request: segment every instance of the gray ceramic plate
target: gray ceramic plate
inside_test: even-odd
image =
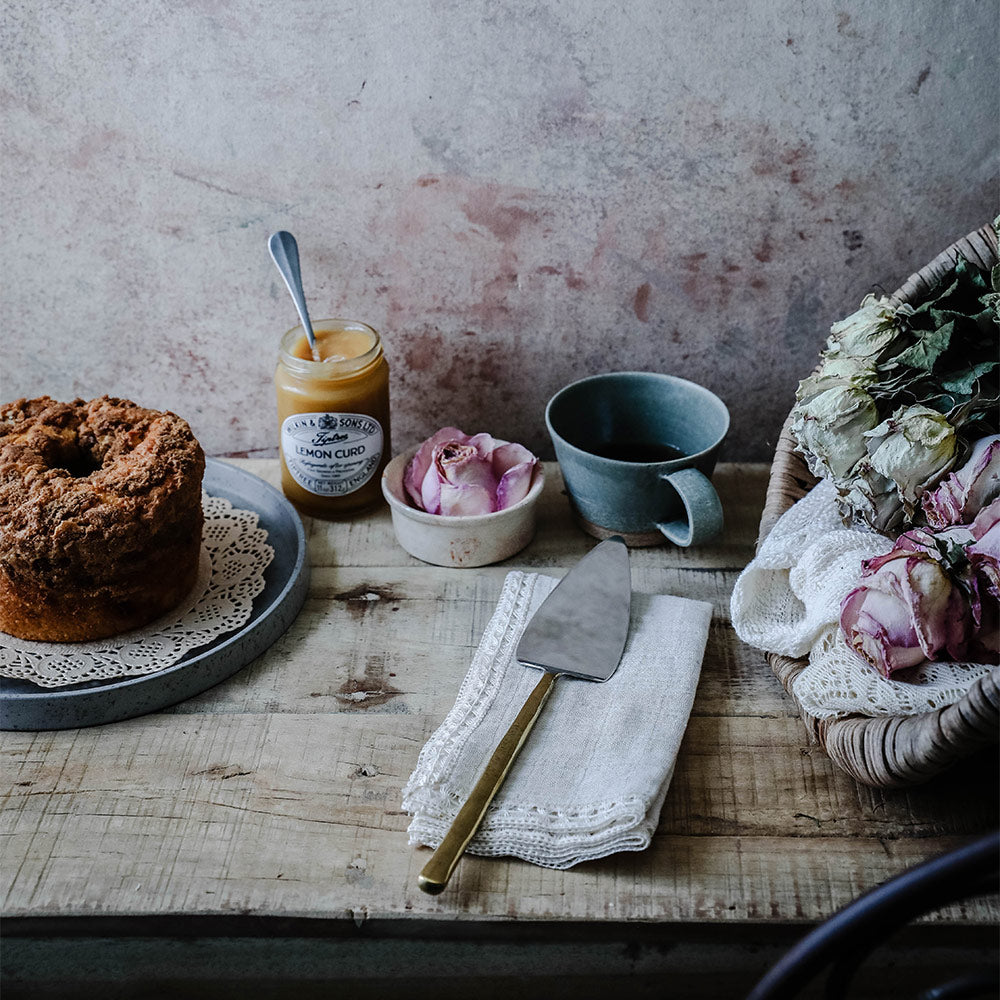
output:
[[[225,680],[267,649],[292,623],[306,598],[309,576],[304,531],[298,514],[281,493],[254,475],[217,460],[208,459],[203,487],[209,494],[227,498],[235,507],[256,512],[276,554],[265,572],[265,588],[254,601],[251,618],[245,626],[188,655],[172,667],[150,674],[113,680],[88,682],[56,689],[43,688],[26,681],[4,678],[0,683],[0,729],[23,731],[66,729],[108,723],[146,714],[183,701]]]

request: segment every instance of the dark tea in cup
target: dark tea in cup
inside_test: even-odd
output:
[[[592,453],[603,457],[620,461],[645,463],[674,461],[686,457],[683,451],[670,445],[653,442],[633,441],[609,441],[596,444],[590,449]]]

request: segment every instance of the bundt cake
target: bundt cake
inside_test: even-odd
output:
[[[201,486],[205,465],[204,453],[186,421],[172,413],[146,409],[126,400],[108,397],[62,403],[47,397],[20,400],[0,406],[0,630],[24,639],[67,642],[105,638],[146,624],[175,607],[190,591],[197,577],[203,522]]]

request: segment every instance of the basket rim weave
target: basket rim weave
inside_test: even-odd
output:
[[[802,709],[793,693],[794,680],[808,664],[808,658],[798,659],[767,651],[769,666],[798,707],[807,730],[839,768],[864,784],[876,787],[903,787],[924,783],[978,749],[997,741],[1000,730],[1000,667],[981,677],[959,701],[938,710],[918,715],[872,717],[852,715],[835,719],[817,719]],[[758,538],[758,547],[781,515],[817,483],[797,448],[790,428],[791,412],[782,427],[771,467]],[[906,303],[927,292],[960,256],[988,270],[998,262],[997,235],[988,224],[956,241],[907,279],[889,298],[896,305]]]

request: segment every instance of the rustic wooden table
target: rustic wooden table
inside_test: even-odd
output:
[[[757,651],[742,645],[729,627],[729,595],[738,572],[752,556],[767,475],[765,466],[728,464],[716,473],[728,523],[722,542],[694,551],[666,547],[632,551],[634,589],[691,596],[712,602],[716,612],[694,707],[653,847],[556,873],[514,860],[466,857],[446,893],[432,898],[418,891],[415,879],[429,852],[409,848],[399,796],[423,743],[449,710],[509,568],[529,568],[560,575],[593,545],[570,518],[557,467],[550,465],[535,541],[509,563],[470,571],[431,567],[408,556],[395,542],[386,508],[349,523],[306,522],[312,573],[310,596],[294,625],[269,651],[225,683],[167,711],[103,727],[62,732],[2,733],[4,973],[9,996],[160,996],[149,984],[187,996],[324,996],[335,981],[351,996],[439,996],[471,990],[580,996],[628,977],[635,995],[739,996],[803,931],[885,879],[997,826],[996,755],[988,752],[925,787],[889,793],[862,787],[836,770],[807,738],[793,706]],[[982,897],[949,907],[917,925],[892,954],[902,976],[931,962],[980,960],[994,944],[997,900]],[[276,462],[243,460],[234,463],[276,484]]]

